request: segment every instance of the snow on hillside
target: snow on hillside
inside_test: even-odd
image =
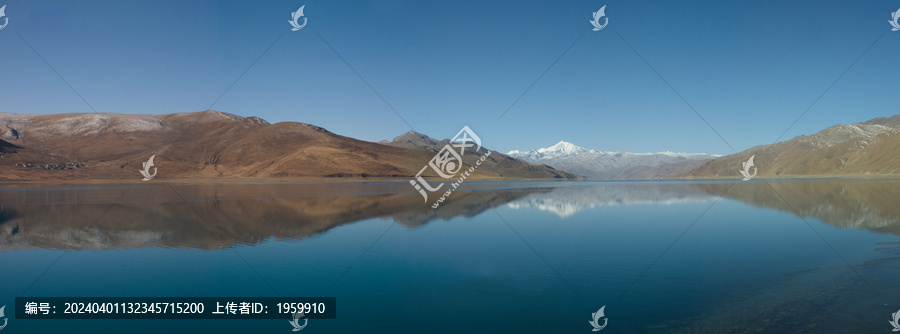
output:
[[[683,157],[689,159],[703,159],[719,157],[722,155],[714,155],[703,153],[687,153],[666,151],[653,153],[643,153],[604,151],[583,148],[565,141],[561,141],[551,147],[535,149],[526,152],[515,150],[509,151],[507,155],[533,162],[571,157],[584,154],[592,153],[603,156],[604,155],[629,156],[627,155],[640,156],[661,155],[671,157]]]
[[[507,155],[538,164],[545,164],[557,169],[596,179],[621,179],[625,178],[646,179],[666,178],[684,169],[721,156],[702,153],[683,153],[667,151],[652,153],[615,152],[586,149],[565,141],[561,141],[551,147],[535,149],[525,152],[516,150],[510,151]]]
[[[510,151],[507,155],[534,161],[544,159],[563,158],[585,153],[592,153],[597,151],[586,149],[565,141],[560,141],[560,142],[550,147],[533,150],[527,152],[523,152],[516,150]]]

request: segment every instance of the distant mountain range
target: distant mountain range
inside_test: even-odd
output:
[[[670,178],[675,175],[687,172],[719,156],[700,153],[677,153],[673,152],[643,153],[601,151],[583,148],[568,142],[561,141],[551,147],[537,149],[525,152],[516,150],[510,151],[507,155],[538,164],[543,164],[593,179],[661,179]]]
[[[900,114],[847,125],[839,124],[808,136],[801,136],[774,144],[757,146],[741,152],[725,156],[712,155],[701,153],[675,153],[671,152],[641,153],[598,151],[587,149],[562,141],[553,146],[524,152],[515,150],[507,154],[535,164],[543,164],[592,179],[652,179],[711,178],[741,178],[742,163],[753,157],[758,177],[768,178],[781,177],[895,175],[900,173]]]
[[[839,124],[808,136],[801,136],[776,144],[757,146],[741,152],[709,161],[695,169],[677,176],[696,178],[723,177],[738,177],[741,164],[753,155],[758,177],[811,176],[870,175],[900,174],[900,116],[895,116],[877,118],[864,122],[847,125]]]
[[[314,125],[295,122],[269,123],[259,117],[244,117],[216,111],[159,115],[142,115],[103,113],[61,114],[39,115],[0,113],[0,180],[94,180],[127,179],[139,180],[143,162],[154,156],[159,179],[214,178],[280,178],[285,177],[326,178],[367,177],[408,179],[417,174],[447,141],[438,141],[423,135],[405,135],[390,143],[373,143],[339,135]],[[577,176],[545,166],[531,164],[495,152],[472,174],[472,178],[493,179],[571,179]],[[463,164],[467,167],[474,163],[477,155],[463,155]],[[438,175],[428,170],[423,176],[434,177]]]
[[[139,179],[143,162],[154,156],[160,179],[235,178],[410,178],[420,171],[449,140],[439,140],[411,131],[388,141],[373,143],[335,134],[315,125],[293,122],[269,123],[259,117],[244,117],[216,111],[159,115],[96,113],[37,115],[0,113],[0,180],[106,180]],[[494,151],[471,177],[478,179],[576,179],[580,176],[593,179],[740,178],[741,165],[753,155],[759,178],[783,177],[900,174],[900,115],[846,125],[836,125],[809,136],[801,136],[779,143],[758,146],[732,155],[720,156],[701,153],[638,153],[591,150],[562,141],[553,146],[524,152],[514,150],[505,155]],[[475,152],[463,156],[464,165],[472,165]],[[425,177],[438,177],[435,173],[426,170]]]

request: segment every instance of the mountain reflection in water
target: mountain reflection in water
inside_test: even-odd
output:
[[[424,204],[421,195],[393,184],[367,184],[323,184],[301,185],[136,187],[47,189],[13,189],[0,192],[0,250],[45,249],[97,250],[123,248],[162,247],[180,247],[206,249],[217,249],[237,244],[257,244],[270,239],[296,239],[310,237],[341,225],[371,218],[393,219],[397,223],[413,228],[432,221],[460,216],[473,217],[489,209],[535,193],[548,192],[550,188],[470,191],[459,191],[435,211]],[[390,192],[374,195],[379,190]]]
[[[900,197],[900,189],[895,182],[869,181],[829,181],[825,182],[728,183],[716,182],[617,182],[471,183],[477,191],[458,191],[435,211],[423,203],[421,196],[402,183],[284,184],[126,187],[37,188],[5,188],[0,194],[0,250],[43,249],[99,250],[120,248],[175,247],[217,249],[238,244],[257,244],[270,239],[297,239],[311,237],[341,225],[372,218],[391,219],[410,228],[455,217],[473,217],[493,208],[505,205],[514,209],[531,208],[551,212],[563,219],[592,208],[615,205],[659,204],[667,205],[716,200],[722,198],[740,201],[757,207],[775,209],[814,218],[830,225],[900,235],[900,207],[895,200]]]
[[[831,225],[844,228],[866,229],[874,232],[900,235],[900,183],[893,181],[835,181],[819,182],[792,181],[767,183],[669,183],[663,184],[641,183],[621,185],[613,183],[601,185],[560,187],[546,193],[532,195],[508,204],[510,208],[521,209],[528,207],[553,213],[564,219],[586,209],[597,207],[619,205],[656,204],[668,205],[682,203],[710,201],[723,197],[761,208],[769,208],[813,218]]]

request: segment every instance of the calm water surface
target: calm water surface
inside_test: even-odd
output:
[[[337,298],[337,320],[311,320],[302,333],[591,333],[591,313],[604,306],[608,325],[601,333],[730,333],[759,332],[890,333],[891,314],[900,308],[900,181],[822,180],[779,182],[469,182],[435,211],[405,182],[196,185],[164,185],[89,187],[0,187],[0,305],[7,305],[8,326],[2,333],[290,333],[292,327],[285,320],[17,320],[11,309],[15,296],[129,296],[328,296]]]

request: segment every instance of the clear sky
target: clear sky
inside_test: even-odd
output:
[[[373,141],[392,138],[412,129],[437,138],[450,138],[465,124],[478,133],[486,147],[503,152],[551,146],[562,139],[592,149],[641,152],[671,151],[727,154],[774,141],[846,71],[843,76],[782,139],[812,133],[838,123],[847,124],[900,113],[900,32],[890,31],[891,12],[900,9],[900,1],[442,1],[51,1],[0,0],[10,24],[0,32],[0,112],[31,113],[103,112],[153,114],[215,110],[246,116],[259,116],[271,122],[296,121],[318,125],[342,135]],[[590,16],[605,4],[609,25],[601,31],[591,31]],[[287,20],[303,4],[308,26],[293,33]]]

